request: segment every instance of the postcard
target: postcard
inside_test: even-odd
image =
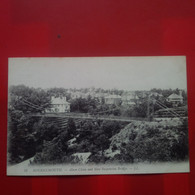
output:
[[[168,173],[189,172],[188,124],[186,56],[155,56],[153,57],[91,57],[37,58],[9,58],[8,93],[8,135],[7,158],[7,175],[12,176],[63,175],[137,174],[154,173]]]

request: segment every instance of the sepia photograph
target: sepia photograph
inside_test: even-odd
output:
[[[188,124],[187,86],[186,61],[186,56],[156,56],[154,57],[97,57],[31,58],[9,58],[8,81],[8,115],[7,175],[25,176],[42,175],[84,175],[117,174],[172,173],[189,172]]]

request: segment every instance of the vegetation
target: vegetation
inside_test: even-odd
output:
[[[49,107],[50,103],[50,98],[44,90],[40,89],[30,88],[23,85],[18,85],[20,86],[11,86],[9,90],[9,107],[10,111],[20,111],[26,114],[27,113],[35,113],[43,111],[44,109]]]
[[[115,150],[120,150],[119,154],[115,155],[111,160],[115,162],[123,163],[132,162],[140,162],[147,161],[151,162],[158,161],[173,161],[184,160],[188,158],[188,131],[187,122],[185,119],[181,124],[178,121],[178,125],[174,125],[169,122],[166,126],[164,121],[160,122],[154,122],[151,124],[148,122],[143,122],[143,124],[131,124],[124,129],[124,132],[120,132],[119,135],[113,137],[112,142],[110,147],[115,147],[114,151]],[[128,135],[128,138],[121,139],[117,141],[117,136],[126,136],[124,133],[125,131]]]
[[[106,105],[104,99],[91,98],[93,97],[72,99],[69,91],[62,88],[55,88],[45,91],[41,89],[35,89],[22,85],[9,87],[9,115],[8,119],[9,125],[8,137],[9,141],[8,151],[9,155],[9,163],[13,164],[21,162],[34,156],[33,163],[38,164],[47,163],[51,164],[62,163],[81,163],[80,159],[73,154],[78,153],[89,153],[88,163],[107,163],[112,162],[127,163],[131,163],[139,161],[162,161],[183,160],[188,157],[188,133],[187,120],[181,124],[173,125],[164,125],[163,122],[157,122],[153,123],[147,122],[132,123],[128,125],[124,122],[99,120],[97,116],[92,120],[77,120],[72,118],[64,119],[66,125],[63,126],[53,118],[31,116],[31,113],[40,113],[50,107],[50,97],[54,95],[57,96],[65,95],[71,103],[71,112],[77,112],[90,114],[96,116],[100,115],[134,117],[146,117],[147,113],[147,98],[142,98],[140,103],[132,106],[126,106]],[[123,91],[112,90],[112,93],[121,95]],[[122,139],[121,137],[125,131],[129,132]],[[166,92],[153,89],[153,90],[162,94]],[[117,152],[114,156],[109,154]],[[154,111],[160,108],[154,107]],[[96,90],[102,92],[101,88]],[[87,89],[80,90],[87,92]],[[166,91],[167,96],[170,91]],[[165,101],[162,97],[161,101]]]

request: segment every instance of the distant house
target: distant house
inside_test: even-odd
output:
[[[119,95],[108,95],[110,96],[106,96],[105,99],[105,104],[111,105],[109,104],[119,105],[121,102],[121,96]]]
[[[178,104],[182,104],[183,102],[183,98],[181,93],[179,94],[181,95],[179,95],[175,93],[171,94],[169,97],[168,95],[167,101],[174,105],[174,106],[178,106]]]
[[[46,112],[47,113],[57,113],[70,112],[70,103],[66,101],[66,97],[56,97],[52,96],[51,99],[51,108],[47,109]]]
[[[138,102],[139,98],[134,92],[130,92],[132,93],[126,93],[122,94],[122,98],[121,99],[123,107],[124,106],[128,105],[131,106],[129,105],[134,105]]]
[[[94,98],[100,101],[101,102],[104,100],[102,99],[106,99],[104,98],[110,95],[107,93],[96,93],[94,96]]]
[[[163,97],[163,95],[157,92],[150,92],[150,95],[148,96],[155,97],[161,97],[159,98]]]
[[[148,93],[148,91],[141,91],[137,92],[137,95],[139,99],[143,99],[147,97]]]

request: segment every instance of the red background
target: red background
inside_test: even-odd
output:
[[[91,0],[0,0],[0,7],[0,113],[0,192],[3,195],[61,195],[68,194],[99,195],[115,194],[150,195],[191,195],[195,194],[195,133],[194,135],[195,124],[193,120],[195,117],[195,60],[195,0],[189,0]],[[188,92],[189,112],[189,129],[191,173],[175,174],[137,175],[81,176],[47,177],[6,177],[6,163],[7,105],[7,97],[8,57],[50,57],[93,56],[157,56],[160,55],[187,55]]]

